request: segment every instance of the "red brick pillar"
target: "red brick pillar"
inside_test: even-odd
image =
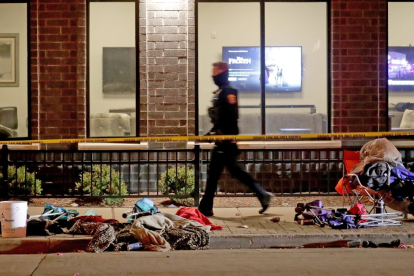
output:
[[[30,3],[31,12],[30,17],[30,37],[32,90],[31,95],[31,121],[32,139],[52,139],[85,137],[86,98],[85,91],[86,76],[85,72],[86,64],[86,5],[85,0],[74,0],[70,1],[60,0],[37,0]]]
[[[387,55],[386,51],[387,43],[387,1],[383,0],[331,0],[332,61],[332,132],[373,132],[386,130],[387,113]]]

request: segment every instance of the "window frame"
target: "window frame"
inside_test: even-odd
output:
[[[89,74],[90,70],[90,3],[99,2],[117,2],[122,3],[127,2],[131,2],[135,3],[135,43],[136,65],[136,93],[135,97],[136,129],[136,136],[121,136],[124,137],[140,137],[140,120],[139,116],[140,110],[140,74],[139,70],[140,66],[140,59],[139,52],[140,54],[139,39],[139,0],[87,0],[86,7],[86,37],[87,35],[86,44],[86,137],[90,138],[90,100],[90,78]]]
[[[195,0],[195,76],[195,89],[196,93],[195,98],[195,130],[197,135],[199,135],[199,86],[198,82],[199,78],[198,68],[199,64],[198,62],[199,58],[198,29],[198,12],[199,10],[198,3],[218,3],[222,2],[229,3],[227,2],[252,3],[260,3],[260,41],[261,63],[261,86],[260,97],[261,105],[260,103],[261,125],[261,135],[266,135],[266,95],[264,78],[265,64],[265,2],[285,2],[290,3],[290,1],[270,0],[250,0],[246,1],[240,0]],[[331,97],[331,72],[331,23],[330,25],[331,17],[331,5],[329,0],[305,0],[294,2],[297,3],[322,2],[326,3],[326,12],[327,28],[326,32],[327,36],[327,54],[327,100],[327,133],[331,133],[331,118],[332,110],[331,106],[332,102]]]

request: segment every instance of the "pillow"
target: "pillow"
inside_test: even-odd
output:
[[[404,112],[400,125],[400,128],[414,128],[414,110],[406,109]]]

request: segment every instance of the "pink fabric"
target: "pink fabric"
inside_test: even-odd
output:
[[[349,209],[349,212],[354,215],[360,215],[360,216],[368,214],[367,213],[367,211],[363,204],[359,203],[355,203],[353,207]],[[359,224],[363,222],[367,222],[369,220],[362,220],[362,219],[358,221],[358,225]]]
[[[209,225],[211,226],[211,230],[220,230],[224,228],[221,226],[212,224],[197,208],[186,207],[182,207],[177,211],[176,215],[189,219],[196,221],[204,225]]]

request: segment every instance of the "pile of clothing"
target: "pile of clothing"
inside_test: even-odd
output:
[[[209,244],[209,237],[208,233],[213,228],[220,227],[210,223],[206,224],[177,215],[165,213],[155,213],[157,214],[142,216],[137,218],[131,223],[108,222],[104,223],[96,222],[92,221],[88,218],[78,219],[74,225],[64,233],[73,234],[87,234],[93,236],[86,249],[87,252],[119,251],[127,250],[127,245],[141,242],[143,250],[152,251],[157,251],[180,250],[185,249],[194,250],[207,249]],[[195,208],[184,207],[179,209],[177,213],[188,214],[195,214],[199,211]],[[200,212],[199,217],[203,221],[207,220]]]
[[[27,222],[27,235],[34,235],[73,234],[90,235],[93,237],[84,251],[88,252],[119,251],[129,250],[129,245],[140,243],[140,250],[155,251],[182,250],[182,249],[195,250],[207,249],[210,241],[209,234],[212,230],[218,230],[223,228],[222,226],[214,225],[202,214],[196,208],[184,207],[179,209],[176,214],[159,213],[157,208],[153,205],[151,200],[145,198],[138,201],[135,205],[127,222],[122,223],[114,219],[105,219],[100,216],[93,209],[88,209],[83,215],[79,216],[79,212],[75,210],[70,210],[60,207],[56,207],[47,203],[41,216],[35,216]]]
[[[334,229],[353,229],[376,226],[376,224],[374,223],[367,225],[360,224],[367,221],[361,218],[361,216],[366,215],[367,211],[363,204],[357,203],[348,210],[346,208],[342,208],[334,209],[324,208],[321,200],[316,200],[305,204],[303,203],[298,203],[295,209],[296,214],[295,215],[294,220],[301,224],[315,224],[323,228],[326,225]]]

